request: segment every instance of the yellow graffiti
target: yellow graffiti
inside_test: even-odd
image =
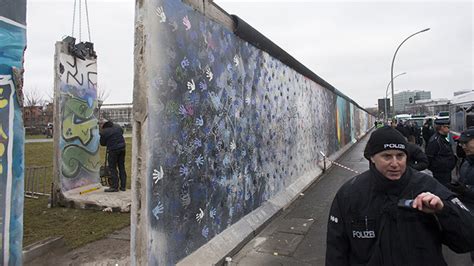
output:
[[[97,119],[93,119],[86,121],[82,123],[74,123],[75,115],[68,115],[63,122],[63,127],[62,134],[64,139],[68,141],[75,138],[79,138],[83,144],[87,144],[93,137],[91,130],[95,129],[97,126]]]
[[[73,114],[82,119],[86,119],[92,116],[94,111],[97,106],[97,100],[94,101],[92,107],[89,107],[86,101],[76,98],[70,98],[66,101],[66,105],[65,116],[70,116],[68,115]]]
[[[8,100],[3,98],[3,89],[4,88],[0,88],[0,95],[2,95],[0,98],[0,108],[3,108],[7,106],[8,104]]]
[[[93,137],[92,130],[97,128],[97,119],[93,116],[95,108],[97,105],[97,100],[94,101],[91,108],[84,100],[72,97],[68,95],[68,98],[65,104],[65,108],[64,117],[62,128],[62,133],[63,139],[69,141],[73,139],[78,138],[82,143],[86,146]]]
[[[0,156],[3,156],[5,152],[5,146],[3,142],[3,141],[8,139],[8,137],[4,131],[3,129],[3,125],[0,124],[0,136],[2,140],[2,142],[0,142]],[[3,174],[3,164],[0,164],[0,174]]]
[[[0,124],[0,137],[1,137],[6,140],[7,138],[8,140],[8,137],[4,131],[3,128],[3,126],[4,125]]]

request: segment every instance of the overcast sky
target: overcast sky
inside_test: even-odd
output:
[[[214,0],[218,5],[231,14],[236,14],[328,82],[364,107],[375,107],[378,98],[383,98],[390,78],[390,68],[393,55],[398,45],[411,34],[426,28],[432,29],[412,37],[400,48],[395,61],[394,74],[408,72],[394,81],[396,91],[413,90],[427,90],[432,92],[432,98],[451,98],[455,91],[474,89],[474,38],[473,2],[469,1],[426,1],[422,2],[402,1],[247,1]],[[132,102],[133,78],[134,0],[88,0],[91,34],[98,56],[98,87],[111,93],[106,103]],[[72,28],[73,0],[28,0],[27,15],[28,46],[25,57],[25,90],[39,90],[47,97],[53,94],[53,73],[54,43],[71,34]],[[82,39],[88,40],[84,15]]]

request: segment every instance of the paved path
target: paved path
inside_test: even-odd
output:
[[[329,209],[335,194],[341,185],[356,174],[340,167],[334,166],[315,183],[306,190],[300,198],[293,202],[291,206],[269,224],[257,237],[252,240],[237,254],[232,258],[234,264],[239,265],[324,265],[325,257],[325,249],[326,229]],[[338,160],[339,163],[359,172],[365,171],[368,167],[368,162],[362,155],[367,139],[365,138],[356,145]]]
[[[43,139],[27,139],[26,138],[25,143],[42,143],[51,142],[54,140],[51,138],[47,138]]]
[[[25,143],[39,143],[52,142],[53,140],[53,138],[46,138],[42,139],[27,139],[26,138]],[[132,136],[132,134],[124,134],[124,138],[131,138]]]

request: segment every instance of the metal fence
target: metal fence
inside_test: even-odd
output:
[[[24,191],[25,197],[32,198],[38,198],[38,196],[49,196],[51,190],[52,170],[52,166],[42,166],[38,167],[27,167],[25,173],[25,187]]]

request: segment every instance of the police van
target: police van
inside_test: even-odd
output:
[[[450,116],[450,122],[451,130],[454,134],[459,135],[463,131],[470,127],[474,126],[474,90],[457,96],[453,98],[450,102],[449,108]]]
[[[409,114],[398,114],[400,115],[395,115],[394,118],[395,119],[397,123],[404,122],[411,118],[411,115]]]

